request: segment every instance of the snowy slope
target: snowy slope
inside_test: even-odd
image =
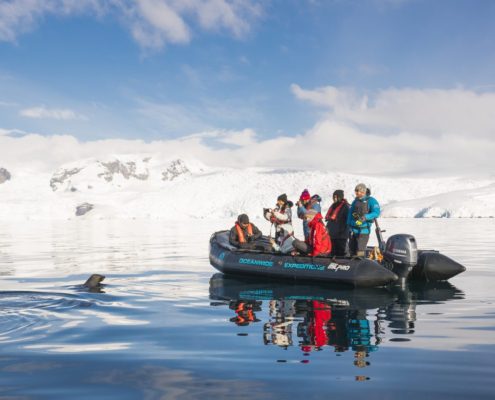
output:
[[[459,217],[463,218],[484,217],[495,217],[495,184],[491,184],[479,188],[465,189],[416,199],[389,204],[385,207],[384,216],[391,217],[413,217],[417,218],[428,217]]]
[[[122,218],[195,219],[232,218],[244,211],[253,217],[260,217],[263,207],[273,206],[278,195],[285,192],[294,202],[305,187],[313,194],[318,193],[324,200],[322,204],[325,212],[330,204],[331,195],[335,189],[343,189],[351,199],[355,185],[362,181],[369,185],[383,208],[383,217],[495,217],[495,179],[444,178],[440,179],[413,179],[357,176],[348,174],[313,171],[277,170],[262,168],[253,168],[244,170],[208,167],[194,160],[168,159],[159,155],[137,155],[114,155],[101,159],[85,159],[61,166],[51,174],[44,173],[18,166],[12,169],[7,165],[0,165],[10,172],[11,178],[0,184],[0,219],[5,220],[23,220],[27,219],[46,220],[76,218],[76,207],[83,205],[80,218]]]

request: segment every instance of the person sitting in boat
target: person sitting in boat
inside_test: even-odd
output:
[[[273,250],[286,254],[294,250],[292,244],[294,239],[293,235],[294,231],[292,224],[292,212],[291,208],[294,204],[288,199],[285,193],[277,197],[277,203],[275,209],[264,209],[264,217],[275,226],[275,239],[270,239]]]
[[[307,241],[309,237],[310,231],[307,220],[305,218],[306,213],[310,210],[313,210],[321,214],[321,208],[320,204],[321,198],[320,196],[316,195],[311,196],[308,189],[304,189],[297,204],[298,207],[297,212],[298,217],[303,220],[303,230],[305,238],[305,241]]]
[[[347,219],[350,207],[347,201],[344,197],[344,190],[335,190],[333,194],[333,203],[328,210],[325,219],[328,232],[331,238],[332,246],[332,256],[338,256],[342,257],[346,255],[346,250],[349,233],[349,227],[347,223]]]
[[[378,201],[374,198],[367,194],[367,189],[365,184],[361,183],[356,186],[355,191],[356,198],[351,205],[347,219],[347,223],[351,229],[350,236],[349,247],[351,256],[365,257],[366,249],[370,234],[370,230],[374,220],[380,216],[380,207]]]
[[[257,247],[256,243],[255,243],[257,239],[261,238],[262,234],[261,232],[254,224],[250,223],[249,218],[246,214],[240,214],[233,228],[231,228],[229,236],[229,241],[233,246],[244,249],[256,249]]]
[[[303,241],[295,239],[293,243],[295,250],[312,257],[329,255],[332,249],[330,237],[326,228],[323,222],[323,218],[320,212],[316,212],[315,210],[308,210],[305,215],[305,218],[308,223],[308,226],[310,230],[308,241]]]
[[[270,242],[273,251],[282,253],[283,254],[289,254],[295,250],[293,244],[295,239],[294,236],[294,232],[293,228],[291,224],[284,224],[278,227],[276,239],[270,238]]]

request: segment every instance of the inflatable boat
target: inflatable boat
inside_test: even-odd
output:
[[[229,243],[229,231],[220,231],[213,234],[210,239],[210,248],[209,259],[213,267],[226,274],[263,276],[267,278],[339,284],[356,287],[378,287],[394,283],[404,286],[407,279],[413,279],[425,281],[438,281],[447,280],[464,271],[465,267],[434,250],[418,250],[413,236],[405,234],[391,236],[383,246],[383,259],[379,262],[368,258],[332,257],[314,257],[298,255],[294,256],[272,252],[236,248]],[[267,248],[268,238],[263,236],[260,240],[260,248]]]

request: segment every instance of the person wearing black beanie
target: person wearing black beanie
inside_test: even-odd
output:
[[[250,221],[248,215],[244,214],[240,214],[237,219],[233,228],[231,228],[229,236],[229,241],[233,246],[244,249],[256,249],[257,245],[256,241],[262,236],[262,232],[252,223]]]
[[[327,212],[325,219],[327,222],[327,227],[332,243],[332,256],[347,256],[347,243],[349,235],[349,227],[347,223],[347,219],[350,206],[344,196],[344,190],[335,190],[333,194],[333,203]]]
[[[289,253],[293,250],[292,245],[293,238],[292,211],[293,202],[288,199],[287,194],[283,193],[277,197],[277,202],[274,209],[264,209],[264,218],[270,221],[275,228],[275,238],[270,240],[271,245],[275,251],[279,251],[283,253]]]

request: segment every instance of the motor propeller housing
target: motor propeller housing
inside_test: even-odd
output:
[[[386,242],[384,254],[383,254],[385,262],[391,267],[392,271],[398,275],[400,285],[404,284],[409,274],[418,261],[418,253],[417,244],[414,236],[407,234],[397,234],[390,237]]]

